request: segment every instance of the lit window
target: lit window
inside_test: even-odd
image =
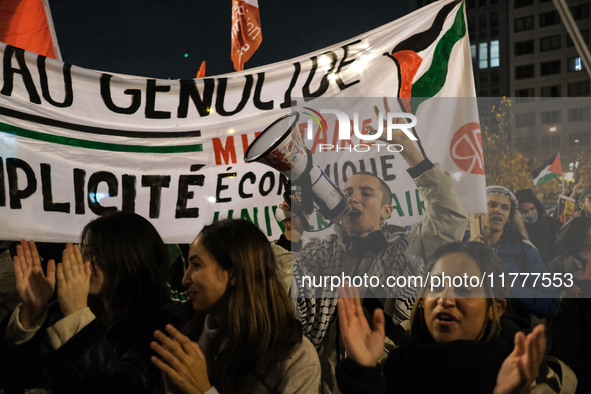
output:
[[[495,40],[491,42],[490,49],[490,67],[499,67],[499,40]]]
[[[488,67],[488,43],[480,43],[479,46],[479,67],[480,69],[484,69]]]
[[[576,57],[572,58],[569,58],[567,62],[568,66],[568,71],[571,72],[576,71],[580,71],[584,69],[584,65],[582,61],[581,57]]]

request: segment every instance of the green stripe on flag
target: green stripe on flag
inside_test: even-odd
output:
[[[559,176],[559,174],[553,173],[548,173],[534,180],[534,186],[536,186],[540,184],[555,178]]]
[[[202,144],[167,146],[153,146],[131,145],[107,143],[71,138],[38,132],[0,123],[0,132],[41,141],[62,145],[98,150],[119,152],[140,153],[155,153],[159,154],[174,153],[199,152],[203,151]]]
[[[454,23],[438,42],[434,51],[433,58],[430,68],[413,84],[412,88],[411,109],[412,113],[416,113],[418,106],[424,101],[433,96],[442,89],[445,83],[447,75],[450,56],[454,45],[465,35],[466,31],[463,8],[465,4],[462,4],[455,17]]]

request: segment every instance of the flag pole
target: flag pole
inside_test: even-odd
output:
[[[587,72],[591,77],[591,55],[576,23],[565,0],[553,0],[553,3],[567,32],[571,39],[583,63]]]
[[[561,177],[562,181],[562,184],[561,182],[562,188],[562,193],[564,196],[565,192],[564,176],[564,174],[563,172]]]
[[[564,196],[565,192],[564,175],[564,171],[562,169],[562,165],[560,166],[561,172],[561,179],[562,193]],[[558,155],[557,155],[560,161],[560,152],[558,152]]]

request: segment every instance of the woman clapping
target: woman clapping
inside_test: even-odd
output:
[[[149,393],[162,391],[160,374],[149,361],[151,354],[149,343],[154,330],[164,327],[166,323],[180,324],[184,319],[184,313],[170,302],[165,280],[168,261],[168,252],[155,228],[145,219],[133,213],[115,212],[98,218],[87,224],[82,233],[82,246],[68,244],[63,253],[62,262],[56,266],[55,261],[48,261],[46,274],[42,270],[39,256],[34,243],[22,241],[14,261],[17,289],[22,302],[9,318],[5,319],[0,327],[2,342],[0,385],[5,388],[26,388],[41,387],[56,393],[104,393],[108,392]],[[50,302],[57,286],[57,302]]]

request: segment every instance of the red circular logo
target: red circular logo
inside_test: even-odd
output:
[[[479,123],[471,122],[462,126],[455,132],[450,145],[450,154],[455,164],[464,171],[469,173],[483,175],[485,174],[480,127]]]

